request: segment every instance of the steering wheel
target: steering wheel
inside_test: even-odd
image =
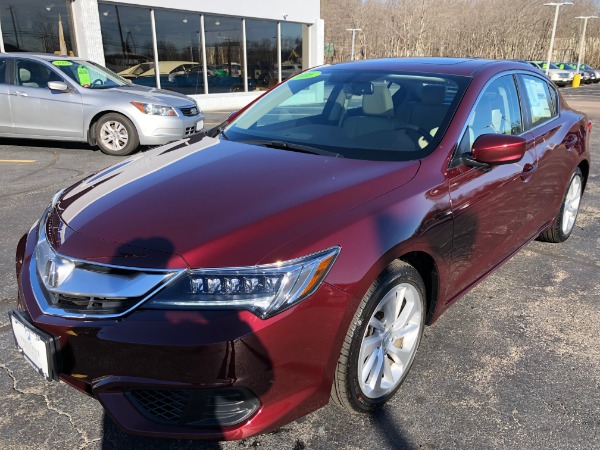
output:
[[[419,135],[419,137],[423,138],[426,142],[428,144],[430,143],[433,137],[429,132],[424,129],[414,125],[407,124],[405,125],[401,125],[394,127],[394,130],[404,130],[408,131],[413,132]]]
[[[103,80],[99,79],[95,79],[91,84],[91,87],[93,87],[97,85],[101,85],[100,86],[104,84]]]

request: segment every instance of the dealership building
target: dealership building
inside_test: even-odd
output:
[[[160,0],[0,0],[1,52],[22,51],[67,54],[94,61],[139,84],[182,92],[195,98],[200,106],[206,110],[239,108],[279,81],[300,71],[323,63],[324,35],[323,22],[320,18],[320,0],[264,0],[253,2],[241,0],[179,0],[172,2]]]

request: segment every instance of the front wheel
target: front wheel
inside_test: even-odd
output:
[[[128,155],[134,152],[139,145],[139,137],[134,125],[130,120],[121,114],[114,113],[110,113],[101,117],[96,125],[96,139],[99,147],[102,152],[109,155],[120,156]]]
[[[380,276],[371,287],[361,302],[346,336],[336,370],[332,394],[333,401],[344,409],[354,412],[368,412],[383,406],[396,392],[406,377],[414,359],[423,332],[425,312],[425,289],[423,281],[415,268],[401,261],[394,261]]]
[[[578,213],[581,199],[583,192],[583,176],[580,168],[577,167],[571,178],[560,209],[558,214],[548,229],[540,234],[539,240],[547,242],[557,243],[564,242],[572,233]]]

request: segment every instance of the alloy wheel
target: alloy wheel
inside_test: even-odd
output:
[[[411,364],[417,349],[421,332],[423,311],[419,291],[411,284],[403,282],[387,293],[379,303],[370,318],[361,343],[358,365],[358,378],[361,390],[367,397],[375,399],[389,394],[401,383]]]
[[[578,212],[582,193],[582,179],[580,175],[576,174],[571,181],[564,202],[561,227],[561,230],[564,235],[568,235],[573,229]]]
[[[100,138],[106,147],[112,150],[123,150],[129,141],[129,134],[126,127],[122,123],[112,120],[114,121],[108,121],[103,124],[100,129]]]

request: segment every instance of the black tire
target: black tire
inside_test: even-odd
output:
[[[108,113],[101,117],[96,124],[95,133],[97,144],[102,152],[108,155],[119,156],[125,156],[134,152],[139,147],[139,137],[136,129],[132,122],[126,117],[117,113]],[[110,129],[116,133],[112,136],[110,134]]]
[[[578,166],[575,170],[569,182],[558,213],[551,225],[543,232],[539,235],[538,240],[546,242],[559,243],[566,241],[571,234],[574,228],[576,219],[583,190],[583,184],[584,182],[582,172]],[[565,218],[565,214],[569,214],[569,210],[567,206],[569,203],[569,193],[573,184],[579,182],[580,187],[578,196],[577,209],[574,213],[573,223],[570,227],[563,226],[563,221]]]
[[[400,261],[394,261],[377,279],[371,286],[360,303],[344,340],[339,360],[337,365],[331,395],[331,400],[342,409],[352,412],[366,413],[381,407],[395,394],[407,375],[413,362],[423,331],[426,312],[425,293],[425,287],[422,279],[416,269],[407,263]],[[371,327],[370,323],[372,318],[380,320],[382,316],[376,316],[383,313],[379,308],[386,294],[397,295],[398,289],[402,285],[411,287],[412,302],[420,308],[420,317],[415,317],[413,325],[418,327],[408,340],[409,353],[408,360],[398,377],[380,396],[378,391],[372,391],[372,396],[360,387],[367,382],[359,380],[359,367],[365,367],[370,357],[363,354],[363,362],[359,362],[362,345],[367,339],[375,336],[368,334]],[[393,345],[400,349],[404,348],[408,333],[397,340],[392,342],[393,337],[388,336],[388,346]],[[394,360],[387,351],[383,355],[383,364],[394,364]],[[406,296],[401,302],[402,306],[398,312],[398,319],[402,314],[407,304]],[[379,384],[383,383],[386,371],[382,368],[379,373]],[[401,347],[396,346],[401,339]],[[377,349],[383,348],[382,344]]]

